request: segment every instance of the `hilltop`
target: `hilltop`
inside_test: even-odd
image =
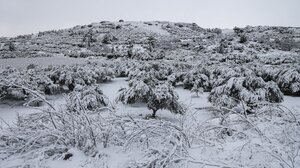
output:
[[[171,59],[183,59],[192,57],[203,54],[219,54],[224,55],[228,54],[239,55],[252,55],[273,52],[277,50],[299,52],[300,28],[292,27],[282,27],[260,26],[254,27],[248,26],[244,28],[234,28],[234,30],[208,29],[203,28],[194,23],[180,23],[153,21],[151,22],[133,22],[120,20],[119,22],[113,22],[105,21],[84,25],[80,25],[67,29],[46,31],[35,34],[22,35],[12,38],[0,38],[0,58],[28,57],[39,57],[52,56],[56,54],[62,54],[66,56],[75,57],[103,56],[108,58],[129,57],[133,57],[140,58],[141,53],[145,53],[149,43],[154,46],[157,54],[147,54],[146,59],[154,59],[164,57]],[[180,57],[174,56],[174,52],[179,53]]]

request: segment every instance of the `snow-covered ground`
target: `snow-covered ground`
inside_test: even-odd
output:
[[[139,158],[142,154],[137,150],[124,151],[121,147],[111,147],[109,148],[101,149],[101,159],[95,162],[92,158],[88,157],[81,151],[74,149],[69,150],[74,156],[67,160],[57,159],[59,160],[48,160],[42,163],[50,168],[65,168],[94,167],[99,166],[115,168],[122,167],[128,162],[128,158],[135,160]],[[104,93],[116,107],[117,113],[127,115],[129,114],[136,117],[143,117],[151,113],[144,105],[137,104],[135,105],[124,105],[120,103],[116,104],[114,101],[118,94],[118,90],[123,87],[127,87],[127,83],[126,78],[116,78],[109,82],[101,84],[101,87]],[[198,97],[189,91],[180,87],[175,89],[179,96],[181,101],[189,108],[189,113],[196,114],[197,120],[200,123],[213,118],[214,114],[208,109],[212,105],[207,101],[208,93],[204,93],[198,96]],[[39,111],[38,109],[27,108],[20,105],[14,105],[0,104],[0,117],[6,122],[10,124],[17,120],[17,114],[24,115]],[[283,105],[291,109],[300,111],[300,97],[295,97],[285,96],[285,101]],[[180,121],[180,115],[174,115],[167,111],[159,111],[157,114],[159,118],[169,121],[176,122]],[[52,96],[48,97],[49,101],[58,107],[65,102],[63,96],[59,95],[60,96]],[[203,156],[198,154],[201,153],[200,148],[194,146],[188,151],[193,158],[203,158]],[[0,167],[12,167],[17,164],[28,162],[25,160],[15,160],[13,161],[0,164]],[[231,154],[226,154],[226,151],[232,151],[231,149],[240,145],[239,142],[230,144],[230,142],[224,146],[224,157]],[[200,165],[194,164],[195,168]],[[1,126],[6,126],[3,122]],[[190,163],[190,167],[194,166]],[[211,156],[206,156],[204,158],[209,157]],[[227,150],[225,148],[231,148]],[[210,152],[213,154],[214,151]]]
[[[181,102],[188,106],[190,110],[197,111],[202,114],[201,116],[204,120],[210,117],[210,113],[203,110],[198,110],[200,109],[211,106],[211,105],[207,100],[208,93],[204,93],[198,97],[193,94],[188,90],[181,88],[177,88],[175,89],[179,96]],[[30,107],[23,107],[21,103],[15,104],[11,103],[9,104],[0,104],[0,117],[6,122],[11,123],[16,120],[17,115],[29,114],[40,110]],[[109,99],[112,104],[115,104],[115,100],[118,94],[119,89],[123,87],[127,87],[127,83],[126,78],[114,78],[111,82],[103,83],[101,84],[101,88],[104,93]],[[125,114],[141,115],[145,116],[152,112],[146,108],[145,105],[138,104],[130,105],[124,105],[119,102],[116,106],[117,112]],[[50,103],[54,104],[58,107],[65,102],[64,98],[61,94],[56,96],[49,96],[48,99]],[[167,118],[171,119],[175,115],[165,110],[157,113],[159,117]],[[46,108],[46,105],[42,107]]]
[[[175,88],[180,97],[180,99],[184,104],[188,105],[188,108],[193,111],[202,114],[197,116],[203,121],[212,117],[212,114],[204,110],[198,110],[204,107],[211,106],[207,101],[208,92],[197,97],[190,93],[190,91],[182,88]],[[110,148],[101,150],[102,153],[106,153],[108,157],[104,156],[107,161],[105,163],[109,167],[122,167],[128,160],[128,158],[134,159],[140,157],[141,154],[134,150],[124,152],[121,147],[114,147]],[[66,161],[62,160],[48,161],[45,164],[52,168],[74,168],[81,167],[85,164],[85,167],[93,167],[91,159],[89,164],[88,162],[90,158],[86,157],[82,152],[76,149],[72,149],[71,151],[74,155],[72,158]],[[0,116],[6,123],[11,124],[17,120],[17,114],[24,115],[40,111],[33,108],[21,106],[20,103],[17,105],[9,104],[0,104]],[[105,95],[107,95],[111,102],[113,104],[118,94],[118,90],[123,87],[127,87],[127,83],[126,78],[116,78],[109,82],[101,84],[101,87]],[[131,116],[144,117],[152,112],[146,108],[145,105],[138,104],[132,105],[124,105],[120,103],[116,104],[117,113],[125,115],[130,114]],[[157,112],[158,117],[164,119],[177,122],[181,115],[175,115],[165,110]],[[55,104],[57,108],[58,106],[66,102],[65,101],[62,95],[57,96],[52,96],[48,97],[49,102]],[[6,163],[1,166],[8,167],[13,166],[17,164],[27,163],[23,160],[14,160],[14,162]],[[6,124],[2,123],[2,126],[7,126]],[[42,108],[46,108],[45,104]]]
[[[88,59],[82,58],[76,58],[68,57],[60,55],[55,55],[57,56],[50,57],[24,58],[13,58],[1,59],[0,63],[0,67],[5,67],[9,66],[17,68],[22,68],[26,67],[31,64],[35,64],[40,66],[57,65],[64,65],[79,64],[83,63]]]
[[[188,90],[181,88],[183,87],[179,87],[175,89],[179,96],[179,100],[186,105],[189,109],[191,111],[198,113],[203,122],[204,121],[212,117],[211,112],[207,111],[207,108],[213,106],[209,103],[207,98],[209,94],[208,92],[204,92],[204,93],[197,96],[193,93]],[[25,107],[18,103],[11,103],[7,104],[0,104],[0,117],[6,122],[10,123],[16,120],[17,115],[29,114],[35,112],[40,111],[36,109],[31,107]],[[104,94],[108,97],[110,101],[114,106],[115,100],[118,94],[119,89],[123,87],[127,87],[127,83],[126,78],[114,78],[111,82],[103,83],[101,84],[101,88]],[[116,106],[118,112],[122,114],[126,114],[130,113],[136,115],[141,115],[145,116],[151,113],[151,111],[147,109],[144,105],[137,104],[131,105],[124,105],[119,102]],[[282,105],[292,110],[296,111],[300,111],[300,97],[285,96]],[[66,102],[61,94],[56,96],[49,96],[47,97],[50,103],[54,104],[58,107]],[[159,111],[158,114],[159,117],[168,118],[174,118],[174,114],[173,114],[168,111],[164,110],[165,111]]]

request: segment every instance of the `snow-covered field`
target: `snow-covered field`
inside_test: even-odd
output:
[[[211,113],[204,110],[199,110],[199,109],[212,106],[207,100],[208,93],[204,93],[198,96],[194,95],[188,90],[187,90],[180,87],[175,89],[178,94],[180,99],[184,104],[188,105],[191,110],[199,111],[200,117],[203,121],[212,117]],[[33,107],[28,107],[22,106],[19,101],[15,104],[11,102],[8,104],[0,104],[0,116],[5,122],[12,123],[17,120],[17,115],[24,115],[41,111]],[[119,91],[122,87],[127,87],[128,85],[127,78],[116,78],[109,82],[101,84],[101,88],[104,93],[109,99],[111,103],[114,103]],[[145,116],[150,113],[149,109],[143,105],[125,105],[118,103],[116,108],[118,109],[119,113],[128,114],[141,115]],[[64,95],[57,95],[55,96],[47,96],[49,102],[54,104],[58,107],[63,104],[65,104]],[[169,112],[165,110],[158,113],[159,117],[167,118],[171,119],[175,116]],[[290,104],[293,105],[293,99],[289,99],[291,100]],[[48,106],[44,104],[42,107],[46,108]]]
[[[26,67],[31,64],[36,64],[41,66],[56,65],[64,65],[79,64],[83,63],[88,59],[80,58],[76,58],[66,57],[61,55],[57,55],[52,57],[47,57],[29,58],[13,58],[1,59],[0,63],[0,67],[12,66],[13,67],[18,68],[22,68]]]
[[[204,110],[199,109],[204,108],[211,106],[211,105],[207,100],[208,93],[203,93],[202,95],[198,96],[193,95],[189,90],[186,90],[181,87],[176,89],[181,101],[189,106],[190,110],[198,114],[197,115],[199,122],[202,122],[206,120],[210,119],[214,116],[211,112]],[[107,166],[112,168],[123,167],[129,159],[134,159],[135,157],[139,157],[142,153],[136,150],[124,152],[121,147],[113,147],[115,148],[104,149],[100,152],[107,154],[106,162],[102,162],[108,165]],[[42,112],[36,108],[30,107],[25,107],[20,104],[15,104],[11,103],[9,104],[0,104],[0,117],[4,120],[1,122],[3,127],[7,127],[6,123],[11,124],[15,123],[18,115],[26,115],[37,112]],[[77,168],[84,166],[84,165],[91,166],[92,161],[87,157],[80,151],[75,149],[68,151],[73,153],[74,157],[66,161],[62,160],[48,161],[44,164],[51,168]],[[110,82],[101,84],[101,87],[105,95],[107,95],[111,102],[114,102],[118,94],[118,90],[123,87],[127,87],[128,83],[126,80],[128,78],[116,78]],[[117,112],[121,115],[129,115],[135,117],[140,117],[145,116],[150,114],[150,112],[145,105],[140,104],[132,105],[124,105],[119,102],[116,106]],[[176,122],[180,119],[180,115],[175,115],[170,113],[169,111],[164,110],[158,112],[158,117],[165,120]],[[48,96],[49,102],[54,104],[58,107],[66,102],[65,101],[62,95],[58,95],[56,96]],[[19,164],[26,164],[26,160],[16,160],[10,161],[0,165],[2,167],[12,167]],[[45,109],[47,106],[46,104],[39,108]]]
[[[132,22],[120,20],[119,22],[106,21],[79,26],[68,29],[47,31],[32,35],[19,36],[15,38],[0,38],[0,168],[157,168],[200,168],[236,168],[240,167],[251,168],[300,168],[300,95],[299,42],[294,40],[300,35],[300,28],[286,27],[250,26],[225,30],[200,28],[196,23],[148,22]]]
[[[101,156],[99,155],[100,159],[88,157],[80,150],[74,148],[67,150],[74,155],[68,160],[59,159],[47,160],[40,156],[33,160],[36,162],[31,166],[53,168],[67,168],[94,167],[98,166],[102,167],[117,168],[122,167],[128,163],[128,160],[134,160],[140,158],[143,153],[138,149],[125,150],[121,147],[111,147],[107,148],[101,148]],[[181,101],[188,106],[188,112],[187,116],[192,115],[194,120],[200,125],[205,124],[207,120],[212,120],[217,116],[209,109],[213,106],[207,101],[208,93],[206,92],[197,96],[188,90],[179,87],[175,89],[178,94]],[[194,145],[189,149],[190,157],[196,160],[205,158],[207,159],[207,163],[205,159],[204,160],[206,167],[218,167],[224,164],[214,163],[208,161],[209,160],[218,156],[215,154],[221,152],[223,157],[231,155],[232,149],[237,149],[241,146],[251,142],[243,141],[238,142],[234,141],[218,146],[212,147],[209,145],[205,148],[201,145]],[[0,116],[2,120],[1,125],[5,127],[9,126],[3,123],[12,124],[17,121],[17,115],[28,115],[28,114],[41,111],[31,107],[25,107],[18,104],[9,103],[11,104],[0,104]],[[117,114],[123,116],[129,115],[138,118],[143,117],[151,113],[148,109],[144,105],[139,104],[131,105],[124,105],[120,103],[115,104]],[[109,82],[101,84],[101,88],[105,94],[113,104],[118,94],[118,90],[123,87],[127,87],[128,83],[125,78],[116,78]],[[300,97],[285,96],[285,100],[282,104],[296,112],[300,112]],[[179,123],[182,118],[182,115],[175,115],[165,110],[163,110],[158,112],[158,117],[163,120]],[[25,159],[13,159],[0,163],[0,167],[13,167],[19,165],[25,165],[30,163]],[[55,96],[48,96],[48,101],[58,107],[66,103],[63,95],[59,95]],[[199,168],[199,163],[197,161],[187,164],[191,167]],[[39,108],[46,109],[46,104]],[[184,121],[188,123],[193,121]],[[205,151],[207,150],[216,150],[214,151]],[[261,158],[260,161],[263,162],[263,158]],[[204,152],[206,156],[202,156]]]
[[[178,93],[180,101],[189,106],[190,110],[196,111],[203,120],[204,121],[213,117],[212,113],[204,109],[213,106],[208,101],[207,96],[208,98],[208,92],[204,92],[204,93],[197,96],[188,90],[181,87],[179,87],[174,90]],[[17,115],[19,114],[21,115],[40,111],[32,107],[28,107],[22,106],[19,101],[15,104],[11,102],[8,104],[0,104],[0,117],[6,122],[10,123],[16,120]],[[118,94],[119,89],[124,88],[122,87],[127,87],[128,83],[126,80],[128,78],[116,78],[109,82],[101,84],[101,88],[105,95],[109,98],[113,104]],[[117,107],[121,113],[129,114],[132,113],[136,113],[136,115],[146,115],[151,112],[143,105],[124,105],[118,102]],[[300,97],[285,96],[282,105],[283,105],[291,109],[291,110],[300,111]],[[48,96],[48,101],[58,106],[64,104],[65,102],[63,95],[59,95],[55,96]],[[173,118],[173,114],[169,113],[167,110],[158,114],[161,117],[168,117]]]

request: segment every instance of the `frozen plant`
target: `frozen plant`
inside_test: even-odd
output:
[[[109,104],[109,100],[103,93],[99,85],[95,85],[93,86],[76,86],[73,92],[69,93],[67,99],[67,106],[70,111],[89,110],[94,110],[99,108],[108,106]]]
[[[279,71],[277,75],[274,76],[275,80],[280,88],[285,94],[299,96],[300,94],[300,68],[294,68],[296,69],[288,68],[286,69],[282,69],[284,70]]]
[[[258,77],[232,77],[225,83],[213,89],[210,94],[208,98],[211,103],[216,106],[231,108],[237,107],[239,104],[243,103],[247,106],[251,108],[255,107],[258,104],[267,102],[274,103],[279,103],[283,101],[283,95],[278,87],[275,82],[270,81],[265,83],[262,78]]]
[[[154,76],[145,74],[144,76],[137,77],[129,81],[129,88],[123,88],[120,90],[120,94],[117,98],[117,101],[120,101],[125,104],[133,104],[139,102],[146,103],[148,108],[152,110],[152,117],[156,118],[156,112],[162,109],[166,109],[174,113],[184,114],[185,110],[182,104],[178,101],[179,97],[174,91],[173,87],[169,84],[164,82],[158,81]]]
[[[203,94],[203,87],[198,87],[198,85],[194,85],[191,90],[191,92],[196,94],[196,95],[198,98],[199,94]]]

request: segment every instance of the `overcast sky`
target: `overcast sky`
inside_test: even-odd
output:
[[[300,27],[300,0],[0,0],[0,36],[13,36],[21,34],[36,33],[40,31],[73,27],[77,25],[88,24],[94,22],[99,22],[104,20],[115,21],[122,19],[129,21],[153,21],[158,20],[163,21],[186,22],[195,22],[200,26],[206,28],[211,28],[215,27],[224,28],[233,28],[234,26],[259,25],[286,26],[296,26]]]

